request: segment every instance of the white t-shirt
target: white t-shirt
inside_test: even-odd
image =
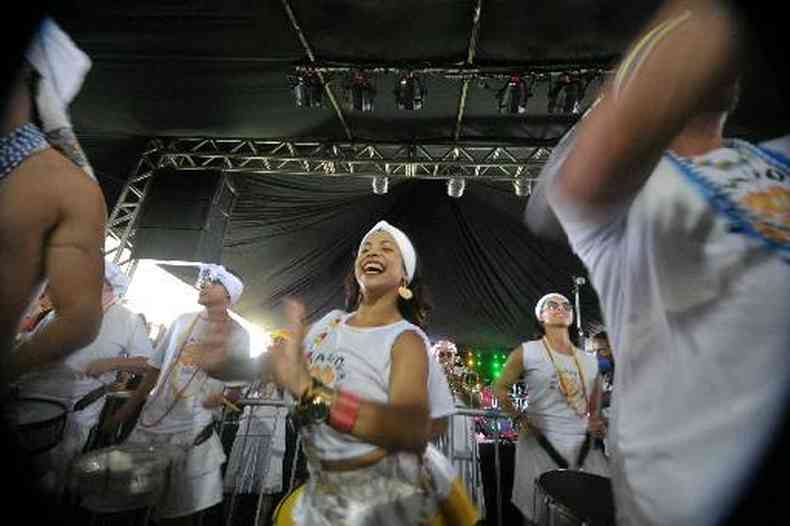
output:
[[[721,196],[730,190],[738,206],[771,216],[778,229],[766,231],[768,237],[784,235],[787,248],[790,136],[766,145],[774,152],[759,152],[735,142],[692,161],[666,154],[636,197],[602,211],[566,200],[553,183],[548,196],[576,252],[586,265],[601,300],[618,370],[614,382],[613,418],[609,428],[613,477],[619,524],[685,524],[704,525],[717,523],[737,500],[780,419],[790,384],[790,323],[790,265],[765,239],[757,239],[754,228],[737,222]]]
[[[431,418],[439,418],[451,414],[454,410],[452,395],[443,372],[430,354],[430,344],[424,332],[417,326],[405,320],[380,327],[350,327],[345,321],[352,315],[336,309],[326,315],[309,329],[304,341],[312,375],[328,386],[338,388],[346,386],[363,399],[386,403],[389,398],[389,385],[392,347],[400,334],[407,331],[415,332],[423,338],[428,359],[428,394]],[[352,435],[338,432],[324,423],[305,430],[306,436],[314,451],[323,459],[340,459],[358,457],[376,449],[375,445],[363,442]]]
[[[198,432],[211,422],[214,411],[203,407],[202,403],[211,394],[224,391],[224,382],[210,377],[203,370],[191,365],[185,365],[177,359],[183,346],[204,340],[209,330],[209,323],[202,313],[188,313],[182,315],[173,322],[148,362],[149,365],[160,370],[160,376],[155,388],[151,393],[140,417],[138,424],[148,431],[156,433],[177,433],[191,430]],[[239,359],[247,359],[249,355],[250,339],[249,334],[236,320],[230,319],[231,326],[227,344],[228,356]]]
[[[70,407],[89,392],[97,388],[115,381],[116,375],[112,371],[96,378],[85,375],[86,369],[94,360],[120,357],[124,355],[149,357],[154,353],[142,317],[117,303],[108,308],[104,314],[99,332],[95,340],[89,345],[70,354],[60,362],[26,376],[23,391],[27,396],[44,396],[59,399]],[[97,402],[75,414],[75,416],[93,416],[100,411],[102,404]],[[43,320],[40,327],[46,324]]]

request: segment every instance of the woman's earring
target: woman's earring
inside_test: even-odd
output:
[[[403,299],[407,301],[412,299],[413,297],[413,293],[406,285],[404,281],[404,284],[399,287],[398,292],[399,296]]]

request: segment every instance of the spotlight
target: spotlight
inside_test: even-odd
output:
[[[290,84],[294,95],[297,107],[323,107],[323,87],[317,75],[313,73],[307,73],[289,77]]]
[[[421,79],[412,72],[402,74],[394,91],[396,99],[396,102],[399,109],[404,110],[417,111],[422,109],[427,92],[424,84]]]
[[[372,185],[373,193],[377,195],[383,195],[388,192],[389,178],[385,176],[375,176],[372,180]]]
[[[515,194],[519,197],[526,197],[530,195],[532,190],[532,186],[531,181],[525,178],[517,178],[512,181]]]
[[[465,179],[461,177],[453,177],[447,180],[447,190],[448,196],[455,198],[459,198],[463,195],[465,188]]]
[[[355,111],[370,112],[374,110],[374,101],[376,94],[376,90],[368,76],[363,72],[355,72],[346,87],[346,96],[348,108]]]
[[[499,113],[509,113],[513,114],[525,112],[528,99],[532,96],[531,86],[520,75],[512,75],[509,81],[497,92],[497,96]]]
[[[553,114],[557,108],[561,113],[570,114],[577,114],[581,113],[581,102],[584,96],[585,86],[583,86],[581,78],[576,75],[572,75],[568,73],[562,73],[557,80],[550,88],[548,94],[548,112]]]

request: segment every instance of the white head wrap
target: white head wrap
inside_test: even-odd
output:
[[[45,18],[42,23],[27,52],[26,58],[41,76],[40,88],[36,102],[45,132],[66,127],[72,127],[68,114],[67,108],[79,91],[86,75],[92,65],[89,58],[51,18]]]
[[[363,237],[358,249],[358,254],[371,234],[377,231],[384,231],[388,233],[392,236],[399,248],[406,272],[407,276],[407,284],[412,281],[415,273],[417,256],[413,245],[404,232],[388,223],[384,220],[380,221]]]
[[[123,272],[119,266],[114,263],[109,261],[105,261],[105,269],[104,278],[110,285],[113,290],[115,296],[119,298],[123,296],[128,288],[129,284],[128,276]]]
[[[68,107],[79,91],[92,64],[89,58],[51,18],[45,18],[42,23],[26,54],[26,59],[40,75],[35,102],[42,128],[50,144],[87,173],[95,180],[95,175],[75,135],[68,111]]]
[[[215,264],[201,264],[198,282],[199,284],[202,280],[209,279],[217,280],[224,286],[230,297],[230,301],[231,305],[235,304],[240,298],[244,290],[244,286],[240,279],[227,271],[224,266]]]
[[[559,293],[553,292],[545,295],[537,302],[534,311],[536,317],[540,322],[540,316],[542,312],[544,306],[547,301],[554,298],[562,300],[568,303],[571,303],[565,296]],[[573,320],[573,311],[571,311],[571,320]]]

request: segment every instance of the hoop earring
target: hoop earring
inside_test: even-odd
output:
[[[406,285],[404,281],[404,284],[399,287],[398,289],[398,293],[401,298],[407,301],[412,299],[413,297],[413,293]]]

